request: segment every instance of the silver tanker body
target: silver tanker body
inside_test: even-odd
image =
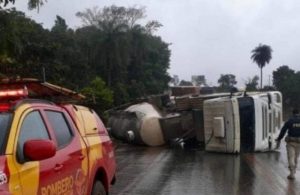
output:
[[[139,103],[141,104],[136,104],[129,107],[123,111],[117,111],[110,114],[111,115],[108,122],[108,126],[112,129],[111,130],[112,135],[119,139],[138,144],[142,144],[150,146],[159,146],[165,144],[162,131],[159,120],[161,117],[161,113],[152,105],[148,103]]]

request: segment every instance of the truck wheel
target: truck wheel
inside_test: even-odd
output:
[[[101,181],[97,180],[94,182],[94,183],[92,191],[92,194],[90,195],[106,195],[106,192],[104,187]]]

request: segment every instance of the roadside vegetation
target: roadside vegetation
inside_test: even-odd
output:
[[[161,93],[168,88],[168,84],[172,79],[168,74],[170,59],[170,53],[169,44],[153,33],[162,26],[158,21],[146,19],[145,7],[124,7],[112,6],[101,8],[96,7],[80,11],[76,15],[82,22],[82,26],[76,29],[69,28],[65,19],[57,15],[54,26],[50,29],[46,29],[40,24],[29,18],[23,13],[14,9],[5,9],[6,5],[13,4],[15,0],[0,0],[0,77],[31,77],[43,79],[43,72],[46,72],[46,81],[81,92],[89,97],[89,103],[94,104],[102,111],[135,99],[142,96]],[[260,44],[251,51],[250,58],[260,67],[260,76],[248,77],[244,84],[247,91],[268,90],[277,90],[282,91],[284,108],[300,107],[300,87],[300,72],[289,68],[289,66],[284,65],[273,71],[273,86],[263,86],[262,80],[263,76],[262,68],[272,60],[272,49],[269,45]],[[237,84],[236,76],[230,73],[220,74],[218,86],[212,87],[218,92],[230,91]],[[37,9],[47,1],[39,0],[28,0],[28,9]],[[192,82],[183,80],[177,84],[184,86],[192,86]]]
[[[43,5],[45,1],[46,2],[48,1],[46,0],[28,0],[28,9],[39,9],[39,7]],[[14,4],[15,2],[15,0],[0,0],[0,8],[3,7],[5,7],[10,4]]]
[[[115,105],[119,105],[141,96],[161,93],[167,88],[170,78],[168,72],[170,55],[169,44],[164,42],[160,37],[153,34],[161,25],[158,21],[146,20],[145,7],[123,7],[111,6],[109,7],[87,9],[76,14],[82,21],[82,27],[75,29],[69,28],[65,20],[57,15],[54,26],[50,29],[46,29],[40,24],[29,18],[23,13],[14,9],[0,9],[0,73],[2,77],[29,77],[42,78],[42,73],[45,69],[47,81],[82,92],[90,97],[92,95],[91,100],[102,106],[103,110]],[[92,94],[96,90],[102,90]]]

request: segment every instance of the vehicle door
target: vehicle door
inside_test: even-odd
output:
[[[16,122],[12,124],[13,128],[17,122],[16,141],[14,142],[15,148],[15,157],[13,161],[14,167],[18,171],[21,184],[21,186],[12,186],[13,190],[14,191],[21,187],[22,189],[22,194],[38,194],[40,185],[50,183],[54,181],[59,181],[61,176],[56,173],[55,167],[59,160],[56,155],[50,158],[40,161],[33,161],[29,160],[24,154],[24,145],[26,141],[36,139],[53,140],[53,137],[49,131],[41,113],[41,110],[37,108],[29,108],[22,111],[20,118],[18,111],[16,111],[15,118]],[[39,175],[47,175],[47,177],[42,177]],[[47,165],[47,167],[44,166]]]
[[[54,194],[86,194],[87,186],[88,172],[88,168],[87,155],[84,143],[82,143],[78,131],[76,131],[75,126],[67,113],[63,109],[59,108],[54,109],[50,108],[43,109],[43,114],[52,133],[53,133],[57,146],[56,158],[60,161],[56,162],[54,172],[60,175],[60,180],[56,181],[52,181],[55,182],[50,184],[45,183],[41,188],[41,194],[45,191],[48,192],[45,194],[52,194],[50,189],[57,189]],[[47,172],[45,168],[45,175],[41,175],[41,177],[47,177]]]
[[[93,114],[95,118],[96,119],[98,132],[101,138],[102,147],[103,153],[103,157],[105,158],[104,163],[105,163],[108,170],[108,173],[115,173],[116,164],[115,162],[114,149],[112,140],[111,140],[107,131],[103,123],[99,117],[94,111]],[[111,177],[108,179],[112,179],[113,175],[114,176],[113,174],[108,176]]]

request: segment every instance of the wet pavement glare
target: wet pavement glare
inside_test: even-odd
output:
[[[275,152],[255,153],[249,153],[237,155],[205,152],[203,149],[183,149],[180,147],[147,147],[135,146],[124,144],[117,144],[116,150],[117,166],[117,179],[116,184],[111,187],[110,195],[203,195],[228,195],[236,195],[240,194],[245,195],[300,195],[300,168],[298,167],[296,175],[296,180],[291,181],[286,178],[288,174],[288,168],[286,156],[285,146],[281,146],[280,150]]]

